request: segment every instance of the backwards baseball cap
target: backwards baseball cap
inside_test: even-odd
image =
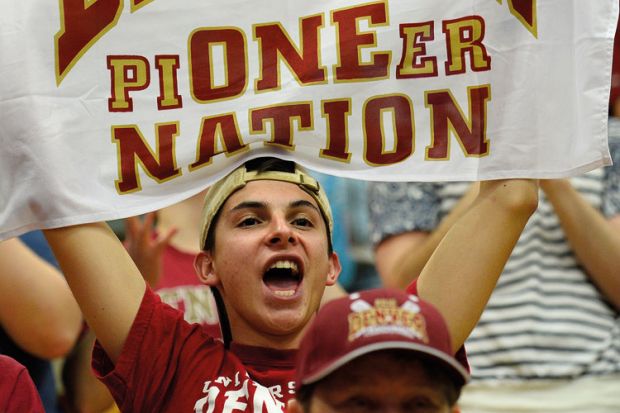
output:
[[[469,380],[468,368],[465,360],[462,365],[452,354],[449,332],[444,320],[436,308],[417,297],[395,289],[379,288],[356,293],[331,301],[321,308],[302,340],[297,356],[296,387],[297,392],[304,386],[315,383],[351,361],[372,352],[391,349],[408,350],[439,362],[459,388]]]
[[[333,229],[333,220],[330,206],[325,192],[316,179],[311,176],[299,165],[291,161],[284,161],[277,158],[258,158],[249,161],[240,166],[208,189],[205,198],[202,216],[200,248],[204,248],[214,218],[228,198],[235,192],[243,187],[249,182],[260,180],[271,180],[287,182],[295,184],[315,199],[328,229],[328,238],[331,246],[331,236]],[[289,170],[280,170],[285,168],[278,168],[262,170],[260,166],[256,170],[256,166],[271,159],[286,165]]]

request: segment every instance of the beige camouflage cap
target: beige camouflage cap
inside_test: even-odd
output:
[[[205,197],[202,217],[200,247],[203,250],[213,219],[227,199],[235,192],[245,186],[248,182],[260,180],[271,180],[287,182],[296,184],[303,190],[313,197],[317,203],[327,225],[328,231],[328,239],[331,246],[331,236],[333,229],[333,220],[330,205],[324,190],[316,179],[311,176],[299,165],[295,163],[295,168],[294,172],[273,171],[248,171],[245,164],[240,166],[225,177],[210,187],[207,192]]]

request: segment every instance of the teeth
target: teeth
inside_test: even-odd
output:
[[[293,296],[295,292],[294,290],[287,290],[285,291],[273,291],[274,294],[281,297],[285,297],[284,298]]]
[[[298,267],[296,263],[292,261],[278,261],[271,265],[269,269],[289,269],[294,273],[292,274],[297,274],[298,272]]]

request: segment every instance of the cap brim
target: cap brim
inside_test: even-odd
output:
[[[415,351],[416,353],[426,355],[436,360],[443,362],[453,375],[461,381],[460,385],[466,384],[470,378],[469,374],[465,368],[454,358],[440,351],[427,346],[411,342],[395,341],[384,341],[386,342],[374,343],[360,347],[333,361],[312,375],[303,379],[301,385],[307,385],[317,382],[351,361],[364,355],[377,351],[393,349],[399,349]]]

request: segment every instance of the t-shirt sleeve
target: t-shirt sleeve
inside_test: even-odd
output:
[[[368,196],[370,236],[372,242],[375,246],[388,237],[412,231],[431,231],[438,225],[440,218],[439,198],[437,188],[439,184],[424,182],[368,182]]]
[[[454,356],[459,363],[471,374],[471,371],[467,356],[466,350],[463,344],[458,350]],[[412,281],[406,289],[406,293],[413,295],[418,296],[417,283],[417,279]]]
[[[25,368],[20,373],[15,384],[15,390],[11,396],[8,407],[7,413],[16,412],[14,413],[23,412],[28,412],[35,413],[39,412],[43,413],[45,411],[43,407],[42,402],[34,384],[28,374]]]
[[[613,164],[605,168],[605,185],[602,206],[602,212],[607,218],[620,214],[620,136],[609,136],[609,145],[610,153],[612,158]]]
[[[6,357],[5,358],[0,361],[0,393],[0,411],[4,413],[20,413],[24,412],[37,413],[45,413],[41,399],[27,369],[22,365]]]
[[[183,318],[183,313],[162,302],[159,296],[147,287],[140,307],[123,348],[116,364],[112,362],[100,344],[96,342],[93,351],[92,366],[96,375],[109,389],[121,411],[158,411],[158,406],[165,402],[166,395],[172,390],[180,377],[192,376],[195,360],[191,359],[200,351],[200,357],[210,357],[213,361],[213,372],[217,370],[223,356],[223,344],[207,335],[199,324],[189,324]],[[209,376],[208,368],[202,368],[201,374]]]

